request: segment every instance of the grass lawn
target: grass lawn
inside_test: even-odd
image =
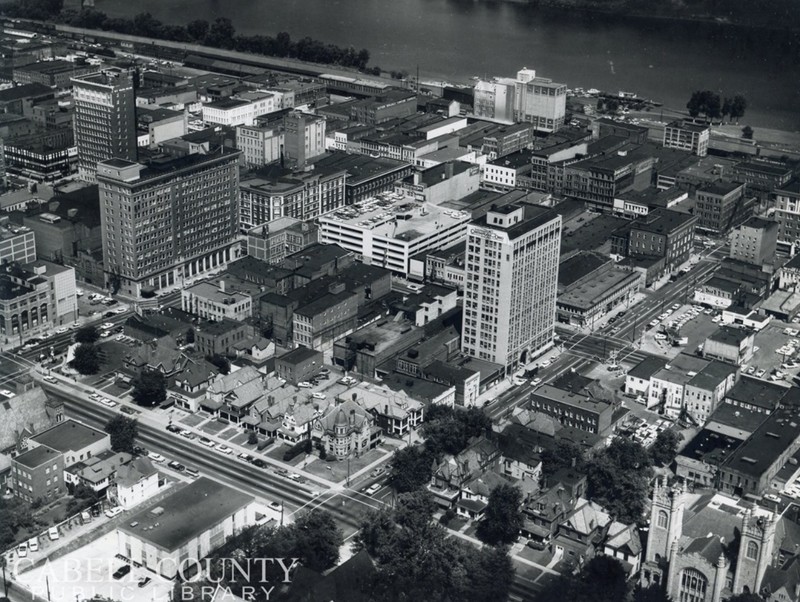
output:
[[[240,432],[235,428],[228,428],[217,434],[219,437],[225,439],[229,441]]]
[[[195,414],[191,414],[186,416],[179,421],[183,424],[190,426],[195,427],[205,420],[205,418]]]
[[[309,465],[306,470],[311,473],[334,482],[338,482],[347,478],[348,470],[348,464],[346,460],[332,462],[328,462],[324,460],[319,460]],[[351,475],[384,456],[384,452],[378,449],[373,449],[357,458],[351,458],[349,471]]]
[[[458,531],[468,523],[468,521],[466,518],[457,516],[450,521],[447,526],[448,528],[453,530]]]
[[[230,425],[226,422],[221,422],[217,420],[209,422],[201,427],[202,431],[216,435]]]
[[[249,437],[249,433],[245,433],[237,432],[234,437],[226,438],[232,443],[245,447],[249,449],[255,449],[256,446],[247,443]],[[225,437],[224,433],[222,436]]]

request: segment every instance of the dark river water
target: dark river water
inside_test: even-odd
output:
[[[440,79],[464,83],[474,76],[512,75],[521,67],[535,68],[538,74],[574,87],[595,88],[611,92],[631,91],[674,108],[683,108],[693,89],[718,90],[722,95],[745,94],[749,105],[743,124],[800,131],[800,61],[788,56],[786,48],[776,35],[765,32],[747,32],[715,24],[641,20],[597,15],[575,15],[566,11],[548,13],[520,3],[470,0],[228,0],[97,0],[97,8],[112,16],[128,16],[147,11],[163,22],[182,24],[194,19],[230,18],[239,33],[272,35],[285,30],[295,39],[307,36],[339,45],[368,49],[371,53],[370,64],[413,73],[419,67],[421,79]]]

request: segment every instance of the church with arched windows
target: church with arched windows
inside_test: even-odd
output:
[[[755,593],[772,602],[800,602],[800,507],[792,504],[779,515],[753,504],[715,492],[688,493],[682,485],[670,486],[663,480],[656,483],[651,505],[651,514],[645,560],[641,570],[642,586],[661,585],[674,602],[720,602],[737,593]]]

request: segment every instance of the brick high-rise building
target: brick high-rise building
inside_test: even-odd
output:
[[[462,351],[473,357],[501,364],[510,372],[525,364],[552,344],[556,311],[557,282],[561,233],[561,216],[547,209],[536,206],[512,204],[500,208],[494,207],[483,218],[468,226],[465,269],[466,275],[462,339]]]
[[[73,96],[75,105],[74,124],[75,142],[78,152],[78,168],[81,179],[92,182],[96,180],[97,162],[117,158],[129,161],[136,161],[137,155],[136,122],[134,85],[129,75],[117,69],[111,69],[71,80],[73,85]]]
[[[190,154],[182,156],[159,156],[143,164],[116,158],[98,164],[97,179],[99,183],[104,264],[108,284],[125,294],[136,296],[180,283],[199,274],[219,269],[238,256],[239,246],[237,241],[239,184],[238,165],[240,152],[221,147],[211,152]]]

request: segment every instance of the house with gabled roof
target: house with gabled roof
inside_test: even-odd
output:
[[[316,419],[314,426],[314,436],[319,438],[326,451],[327,455],[338,458],[347,458],[353,453],[356,457],[378,445],[382,439],[382,430],[375,423],[374,417],[355,401],[347,400],[335,405],[330,406],[325,414]]]
[[[643,548],[637,525],[628,525],[614,520],[609,527],[602,548],[603,554],[617,558],[624,566],[629,577],[639,572]]]
[[[222,417],[236,424],[240,423],[248,413],[250,406],[263,396],[265,390],[264,383],[264,376],[251,366],[247,366],[226,375],[218,374],[208,387],[206,395],[207,399],[202,405],[216,412]]]
[[[557,534],[553,541],[554,549],[556,554],[561,553],[567,560],[576,562],[579,566],[591,558],[600,547],[606,536],[608,529],[612,522],[611,516],[602,506],[584,498],[578,498],[574,507],[559,525]]]
[[[181,372],[189,360],[188,356],[179,348],[175,340],[171,337],[162,337],[134,348],[130,354],[125,356],[123,360],[123,369],[134,377],[144,370],[150,370],[160,372],[169,380]]]
[[[136,457],[133,461],[118,467],[113,485],[107,491],[106,495],[109,500],[119,506],[128,509],[148,499],[157,493],[159,488],[158,483],[159,479],[158,471],[147,456]]]
[[[435,501],[440,505],[446,508],[452,508],[460,498],[462,489],[472,480],[483,474],[489,467],[496,464],[500,456],[500,451],[496,444],[484,436],[471,438],[466,448],[457,455],[447,455],[439,462],[434,461],[432,469],[432,476],[428,488],[433,494]]]

